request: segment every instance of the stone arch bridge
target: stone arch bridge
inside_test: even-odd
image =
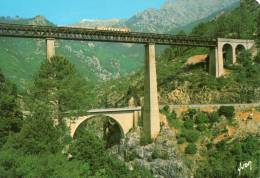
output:
[[[232,53],[232,64],[235,64],[237,61],[237,51],[238,47],[241,47],[245,49],[246,50],[250,50],[255,44],[254,40],[240,39],[232,39],[222,38],[218,38],[216,47],[211,49],[211,53],[209,59],[209,73],[213,75],[218,78],[219,77],[221,77],[224,73],[224,46],[226,45],[230,46]]]
[[[99,109],[89,110],[87,114],[87,115],[75,118],[67,119],[67,126],[69,127],[70,131],[70,136],[73,138],[77,130],[80,126],[83,123],[95,117],[100,116],[106,116],[114,120],[119,126],[121,130],[121,133],[123,136],[128,133],[131,129],[136,127],[138,124],[138,120],[141,116],[141,107],[138,107],[134,108],[119,108],[103,109]]]

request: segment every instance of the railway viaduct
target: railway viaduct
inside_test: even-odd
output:
[[[38,38],[46,40],[46,45],[47,59],[51,61],[51,57],[55,55],[55,41],[60,39],[65,40],[92,41],[122,43],[133,43],[145,45],[145,66],[144,89],[145,93],[144,100],[144,105],[142,109],[143,121],[143,125],[146,139],[150,140],[156,138],[160,130],[159,109],[158,101],[156,68],[155,51],[155,45],[171,45],[182,46],[205,47],[210,48],[209,63],[209,72],[216,77],[219,77],[223,75],[223,47],[226,43],[233,47],[233,55],[234,51],[238,45],[242,45],[246,50],[253,46],[254,41],[237,39],[220,39],[204,37],[184,36],[179,36],[164,34],[146,33],[111,31],[92,29],[78,28],[64,27],[42,26],[17,25],[5,24],[0,24],[0,37]],[[124,122],[118,119],[119,114],[114,112],[112,115],[106,112],[102,114],[114,117],[117,122]],[[78,121],[71,125],[71,133],[74,133],[80,121]],[[78,118],[82,121],[93,116],[91,115],[86,118]],[[234,54],[233,57],[233,62],[237,61]],[[132,121],[127,124],[133,126]],[[125,133],[129,129],[124,129]],[[122,112],[117,111],[122,115]],[[124,112],[129,113],[129,110]]]

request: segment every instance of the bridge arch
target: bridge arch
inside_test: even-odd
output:
[[[108,112],[92,113],[88,115],[70,119],[67,120],[67,126],[68,126],[70,130],[70,134],[73,139],[74,136],[76,131],[81,124],[86,121],[98,116],[103,116],[111,118],[112,120],[116,122],[120,129],[120,131],[123,138],[130,130],[136,126],[140,114],[139,107],[138,110],[125,110],[112,112]]]
[[[241,61],[237,60],[240,58],[238,58],[241,53],[245,51],[246,51],[247,47],[246,46],[242,44],[238,44],[237,46],[236,44],[235,51],[235,52],[237,59],[236,61],[239,62],[243,62]]]
[[[233,59],[234,55],[233,53],[234,47],[232,44],[228,43],[224,43],[222,47],[222,51],[223,57],[224,67],[233,63]]]
[[[112,116],[108,114],[98,114],[94,115],[90,115],[81,117],[78,119],[70,122],[72,122],[71,132],[70,134],[73,139],[74,137],[76,132],[81,125],[86,122],[96,118],[99,117],[107,117],[113,120],[119,127],[120,131],[120,134],[123,138],[125,135],[125,134],[121,124],[118,120],[119,119],[115,118]]]

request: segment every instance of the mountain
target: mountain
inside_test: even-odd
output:
[[[78,27],[89,28],[94,28],[98,26],[114,26],[121,23],[123,23],[128,19],[93,19],[95,20],[91,19],[84,19],[82,20],[78,23],[76,23],[68,26]]]
[[[190,0],[167,0],[160,9],[148,9],[141,12],[135,15],[129,19],[109,19],[87,20],[82,20],[82,21],[71,26],[76,26],[92,28],[98,26],[106,26],[127,27],[134,31],[148,32],[167,33],[171,32],[175,29],[179,29],[190,24],[204,20],[214,14],[222,13],[222,11],[229,10],[232,8],[239,6],[239,0],[196,0],[198,1]]]
[[[256,103],[260,101],[260,55],[255,58],[251,56],[256,50],[254,47],[250,53],[237,51],[238,63],[234,65],[225,65],[225,75],[217,79],[213,76],[209,75],[208,70],[208,62],[204,60],[192,65],[187,63],[188,59],[199,59],[198,55],[203,56],[208,56],[209,52],[209,48],[179,47],[174,46],[165,50],[157,59],[157,76],[159,96],[159,100],[160,104],[167,104],[171,105],[182,104],[191,104],[244,103]],[[225,38],[241,38],[257,40],[255,34],[257,30],[257,24],[259,24],[260,6],[255,0],[242,0],[240,6],[227,13],[220,14],[215,18],[210,21],[201,23],[192,30],[191,35],[202,36],[217,36]],[[122,78],[122,79],[110,81],[100,87],[104,90],[98,95],[106,97],[104,105],[110,107],[126,107],[130,105],[140,106],[143,101],[144,75],[144,71],[140,70],[135,75]]]
[[[7,23],[18,24],[31,25],[48,26],[54,26],[54,24],[46,19],[45,17],[39,15],[33,18],[22,18],[18,16],[14,17],[0,17],[0,23]]]
[[[93,82],[99,82],[120,77],[132,73],[143,66],[143,49],[140,45],[124,44],[113,44],[107,45],[107,43],[95,42],[82,42],[74,41],[56,40],[55,44],[56,46],[56,54],[59,55],[66,56],[76,67],[79,72],[84,76],[86,80]],[[38,39],[18,39],[2,37],[0,40],[0,68],[9,79],[18,84],[21,88],[25,88],[29,84],[35,72],[39,69],[40,65],[46,58],[45,50],[46,48],[44,40]],[[0,17],[0,23],[9,23],[33,25],[42,25],[53,26],[54,24],[50,22],[42,16],[38,16],[34,18],[27,19],[16,17],[13,18],[9,17]]]
[[[143,45],[124,44],[120,44],[89,42],[81,42],[58,40],[56,42],[56,54],[65,56],[75,65],[77,69],[88,81],[96,83],[112,79],[116,79],[134,73],[143,67],[144,49]],[[189,30],[199,22],[209,20],[220,14],[225,9],[229,9],[234,7],[238,0],[225,0],[221,1],[211,0],[200,0],[195,2],[190,0],[179,0],[175,1],[168,1],[159,9],[148,9],[136,15],[129,19],[105,19],[91,20],[85,19],[78,23],[73,24],[68,26],[86,27],[93,28],[97,26],[126,26],[130,28],[134,31],[167,32],[173,29],[180,30],[184,29]],[[22,39],[0,38],[0,67],[7,77],[18,84],[21,88],[25,88],[32,80],[34,73],[38,70],[41,63],[46,58],[45,49],[45,41],[38,39]],[[34,18],[26,19],[18,17],[0,17],[0,23],[10,23],[36,25],[49,25],[53,26],[55,25],[42,16],[37,16]],[[159,46],[157,49],[157,55],[165,48]],[[194,5],[194,12],[191,10]],[[201,3],[196,5],[196,3]]]
[[[137,31],[162,32],[160,33],[170,32],[172,29],[187,25],[194,22],[205,18],[214,13],[219,12],[226,8],[234,5],[235,4],[239,4],[239,0],[195,0],[197,1],[191,0],[169,0],[159,9],[148,9],[142,12],[135,15],[131,18],[125,23],[129,28],[135,31]]]

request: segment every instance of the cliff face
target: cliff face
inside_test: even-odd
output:
[[[169,0],[159,9],[148,9],[142,12],[137,14],[128,20],[125,24],[132,29],[136,31],[164,32],[170,32],[172,29],[187,25],[193,22],[207,17],[215,13],[220,12],[225,9],[239,3],[239,0],[196,0],[198,1],[190,0],[180,0],[172,1],[174,0]]]
[[[133,31],[151,32],[155,32],[166,33],[170,32],[174,29],[182,27],[211,16],[212,14],[221,13],[223,10],[231,8],[239,5],[239,0],[196,0],[198,1],[190,0],[168,0],[158,9],[153,9],[153,8],[145,10],[135,15],[129,19],[107,19],[87,20],[83,20],[78,23],[72,25],[91,28],[98,26],[112,26],[123,27],[127,26],[129,28]]]
[[[167,126],[163,126],[159,135],[155,142],[147,145],[141,145],[142,142],[140,137],[141,133],[140,127],[134,130],[127,134],[123,141],[121,145],[111,148],[110,151],[117,154],[121,160],[124,160],[130,169],[130,170],[137,166],[142,166],[149,170],[153,173],[154,177],[163,178],[170,178],[177,177],[186,178],[191,177],[191,171],[184,162],[176,149],[177,141],[175,132],[168,127]]]

